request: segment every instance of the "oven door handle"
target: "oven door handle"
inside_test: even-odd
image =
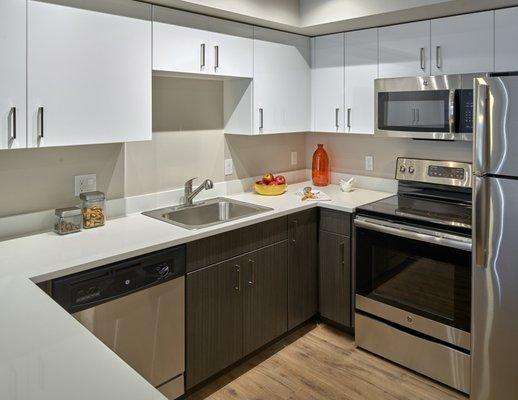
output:
[[[472,242],[471,238],[438,232],[417,227],[409,226],[386,221],[382,221],[363,217],[356,217],[354,221],[355,226],[372,230],[392,235],[439,245],[466,251],[471,251],[472,247]]]

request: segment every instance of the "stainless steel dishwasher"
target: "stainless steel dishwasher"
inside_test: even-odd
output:
[[[180,246],[162,251],[145,255],[54,280],[52,284],[52,297],[89,330],[169,399],[174,399],[184,393],[185,333],[185,246]]]

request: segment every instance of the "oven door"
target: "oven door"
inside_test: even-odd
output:
[[[471,238],[454,233],[439,232],[426,228],[361,216],[357,216],[354,221],[355,231],[356,305],[356,309],[390,322],[400,327],[426,335],[440,341],[468,350],[470,349],[471,296]]]

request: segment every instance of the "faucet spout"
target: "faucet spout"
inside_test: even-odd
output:
[[[197,178],[192,178],[185,183],[184,201],[184,205],[192,205],[193,203],[194,198],[203,190],[208,190],[213,188],[213,182],[209,179],[204,180],[204,182],[194,190],[192,189],[192,185],[193,181]]]

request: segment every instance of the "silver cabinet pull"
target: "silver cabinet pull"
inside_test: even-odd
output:
[[[9,129],[10,135],[8,139],[10,141],[15,140],[17,135],[17,130],[16,111],[16,107],[11,107],[8,118],[9,118]]]
[[[339,113],[340,109],[338,108],[336,108],[335,111],[335,126],[338,130],[339,126]]]
[[[255,282],[255,262],[253,259],[249,259],[248,261],[251,269],[251,278],[248,283],[251,287]]]
[[[296,238],[297,232],[298,222],[297,220],[293,220],[292,223],[293,227],[292,232],[292,240],[291,238],[292,243],[296,243]]]
[[[37,122],[37,133],[39,138],[44,138],[44,107],[38,107]]]
[[[205,43],[202,43],[200,47],[200,67],[202,70],[205,66],[206,61],[205,58],[205,47],[206,47]]]
[[[263,129],[264,125],[264,112],[263,108],[259,108],[259,129]]]
[[[352,109],[351,108],[347,108],[347,126],[350,130],[351,126],[351,113]]]
[[[215,57],[215,69],[216,71],[219,67],[219,45],[215,45],[214,47]]]
[[[436,46],[436,66],[439,70],[440,69],[442,68],[441,51],[441,46]]]
[[[239,292],[240,290],[241,292],[241,269],[239,265],[237,264],[235,265],[236,279],[236,283],[234,287],[235,290]]]
[[[426,69],[425,61],[425,49],[426,48],[422,47],[420,49],[420,66],[423,71]]]

